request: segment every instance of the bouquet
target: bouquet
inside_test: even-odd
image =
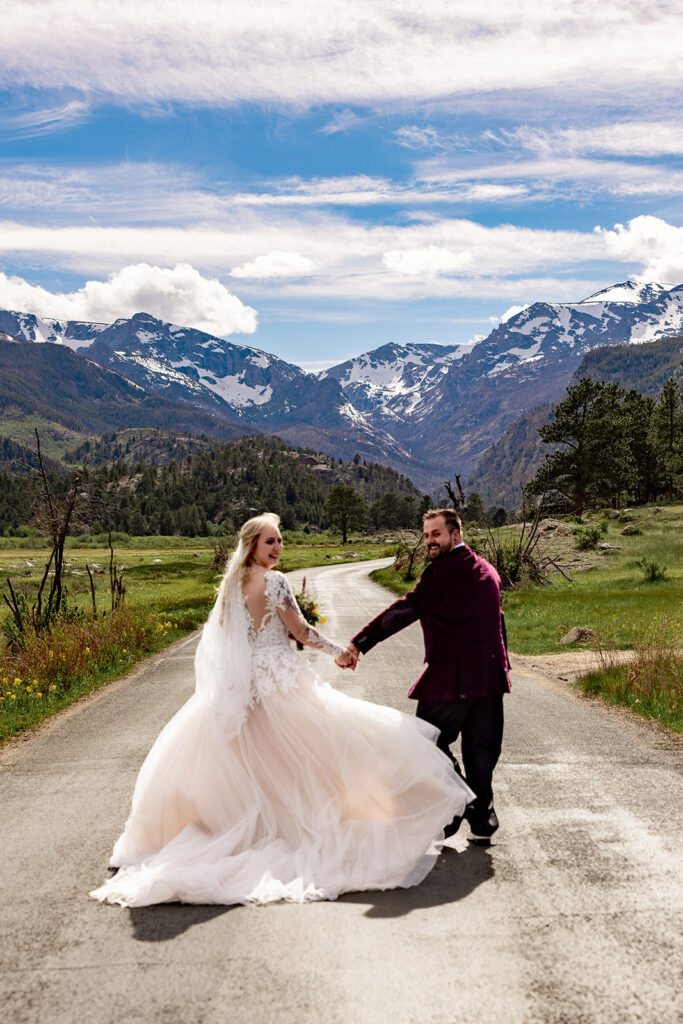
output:
[[[304,576],[301,592],[295,593],[295,598],[305,620],[311,625],[315,627],[318,623],[325,623],[326,617],[322,616],[315,601],[310,595],[306,593],[306,579]],[[296,644],[298,650],[303,650],[303,645],[297,639]]]

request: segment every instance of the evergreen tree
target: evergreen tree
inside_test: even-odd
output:
[[[533,482],[533,488],[537,493],[544,490],[557,492],[571,505],[577,515],[581,515],[589,503],[602,500],[613,500],[633,483],[635,468],[628,440],[628,424],[622,405],[624,390],[619,384],[599,382],[584,377],[578,384],[568,388],[565,398],[555,407],[552,422],[538,429],[544,443],[563,445],[560,449],[546,456],[546,460]]]
[[[643,395],[635,390],[629,390],[623,401],[623,410],[625,415],[628,444],[634,467],[634,480],[630,499],[637,505],[655,499],[658,492],[658,470],[656,453],[652,441],[650,425],[656,401],[650,396]]]
[[[653,412],[650,425],[650,440],[653,447],[660,475],[661,487],[669,498],[673,497],[677,472],[679,445],[683,436],[683,393],[681,387],[674,378],[670,378],[663,387],[659,400]]]
[[[342,543],[346,544],[348,532],[353,529],[362,529],[366,521],[368,513],[366,504],[354,488],[340,485],[336,485],[330,491],[324,505],[324,513],[329,522],[340,530],[342,534]]]

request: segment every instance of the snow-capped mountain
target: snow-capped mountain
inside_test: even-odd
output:
[[[381,413],[388,421],[408,418],[425,393],[447,373],[449,365],[471,351],[473,345],[403,344],[389,343],[377,349],[329,368],[320,375],[322,379],[330,377],[338,381],[354,406],[365,413]]]
[[[456,346],[387,345],[327,370],[327,374],[338,379],[351,401],[371,413],[405,446],[420,464],[423,472],[417,479],[441,480],[456,471],[470,472],[479,457],[524,410],[560,398],[584,354],[598,346],[646,342],[683,333],[683,285],[669,290],[655,284],[641,285],[625,281],[576,303],[558,304],[539,302],[528,306],[493,329],[489,336],[461,355]]]
[[[94,340],[100,332],[107,328],[108,324],[61,320],[50,318],[41,318],[33,314],[0,310],[0,331],[27,341],[38,343],[47,342],[64,344],[73,349],[77,349],[85,343]]]
[[[227,419],[279,435],[289,442],[350,458],[355,452],[391,465],[429,489],[455,472],[470,473],[482,453],[527,409],[559,400],[584,355],[599,346],[644,343],[683,334],[683,285],[673,288],[623,282],[574,303],[533,303],[497,325],[485,339],[474,345],[388,344],[332,367],[317,377],[264,351],[163,322],[143,312],[109,325],[54,320],[0,310],[0,331],[33,343],[50,340],[76,347],[79,354],[113,370],[145,389]]]
[[[81,355],[113,369],[144,387],[216,413],[229,407],[230,412],[248,421],[283,404],[283,396],[306,375],[298,368],[262,351],[211,336],[202,331],[174,326],[145,313],[139,313],[128,319],[121,319],[106,327],[91,344],[78,350]]]
[[[275,356],[248,346],[238,345],[197,330],[179,327],[143,313],[105,325],[41,319],[29,314],[0,311],[0,329],[33,343],[54,342],[72,346],[77,334],[89,343],[76,348],[79,355],[114,371],[144,389],[223,418],[233,425],[237,419],[262,431],[277,434],[290,443],[316,448],[348,459],[357,452],[375,460],[383,460],[403,468],[411,463],[410,453],[387,432],[375,424],[351,403],[334,379],[322,380]]]

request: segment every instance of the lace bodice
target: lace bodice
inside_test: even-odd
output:
[[[245,601],[249,629],[249,638],[252,654],[252,664],[249,705],[253,706],[255,702],[278,689],[287,691],[299,681],[302,667],[300,657],[290,644],[290,634],[302,643],[337,657],[343,649],[325,637],[306,622],[300,610],[289,582],[281,572],[269,569],[264,575],[266,591],[266,610],[257,631]]]

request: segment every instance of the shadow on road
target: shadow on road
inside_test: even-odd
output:
[[[494,870],[489,849],[471,844],[461,853],[445,845],[435,867],[420,885],[409,889],[397,889],[346,894],[340,897],[340,902],[370,905],[364,916],[372,918],[387,918],[404,916],[415,910],[458,902],[480,885],[493,877]],[[238,907],[233,906],[171,903],[139,908],[132,908],[128,911],[135,941],[158,942],[169,941],[196,925],[201,925]]]
[[[471,844],[461,853],[445,845],[434,869],[420,885],[409,889],[395,889],[384,891],[347,894],[341,897],[339,901],[360,904],[371,904],[364,916],[372,918],[387,918],[404,916],[413,911],[458,902],[480,885],[493,877],[494,873],[490,849]]]
[[[232,906],[220,905],[195,905],[176,903],[172,903],[128,909],[134,939],[143,942],[162,942],[171,940],[196,925],[205,923],[236,908]]]

